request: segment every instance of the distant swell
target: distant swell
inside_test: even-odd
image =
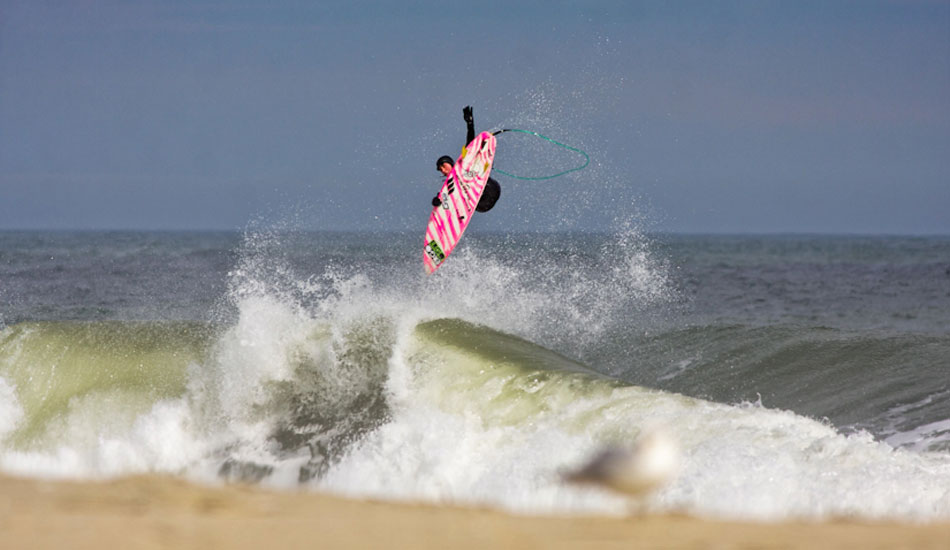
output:
[[[950,401],[937,398],[950,393],[950,380],[945,375],[947,359],[950,355],[950,336],[919,334],[892,335],[818,327],[786,326],[755,327],[736,325],[710,325],[663,331],[635,343],[636,352],[620,376],[634,382],[721,402],[760,401],[770,407],[789,409],[814,418],[826,418],[843,428],[866,429],[882,437],[893,435],[894,426],[887,412],[902,407],[907,408],[901,422],[906,426],[926,424],[928,418],[950,418]],[[904,439],[902,444],[932,451],[950,451],[945,437],[937,437],[929,444],[922,440]]]

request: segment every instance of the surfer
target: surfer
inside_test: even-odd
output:
[[[491,210],[500,196],[500,185],[493,178],[489,177],[487,181],[482,194],[476,207],[476,211],[481,212],[486,212]],[[473,114],[473,110],[471,106],[467,106],[463,108],[463,119],[465,120],[467,127],[466,145],[472,142],[475,138],[475,134]],[[454,166],[454,160],[449,156],[442,156],[437,161],[437,170],[447,177],[451,174]],[[442,202],[438,195],[432,199],[432,206],[436,207],[441,206]]]

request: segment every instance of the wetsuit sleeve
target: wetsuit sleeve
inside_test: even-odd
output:
[[[471,142],[475,139],[475,135],[474,122],[472,114],[472,110],[470,106],[468,106],[463,109],[463,117],[466,121],[467,128],[467,132],[466,145]]]

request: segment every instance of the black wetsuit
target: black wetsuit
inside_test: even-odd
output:
[[[493,178],[489,177],[487,181],[479,201],[476,207],[476,211],[481,212],[486,212],[492,209],[500,196],[501,191],[500,186]],[[475,138],[474,121],[466,121],[467,127],[467,132],[466,145],[472,142]]]

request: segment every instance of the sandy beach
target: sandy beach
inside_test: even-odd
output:
[[[55,482],[9,478],[0,478],[0,548],[16,549],[51,548],[61,549],[258,548],[461,548],[760,548],[765,549],[872,548],[945,549],[950,545],[950,523],[912,525],[843,521],[777,524],[711,521],[679,516],[656,516],[621,518],[516,516],[492,510],[353,500],[317,494],[281,493],[243,487],[207,488],[168,478],[140,477],[100,483]]]

